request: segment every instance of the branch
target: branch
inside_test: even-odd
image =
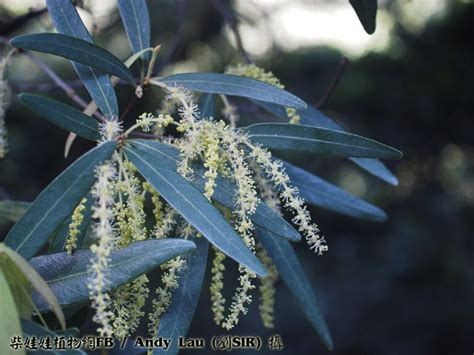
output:
[[[236,43],[238,50],[241,54],[247,64],[253,64],[253,61],[243,46],[242,39],[238,27],[238,20],[237,18],[231,9],[228,1],[224,0],[211,0],[214,6],[221,14],[231,29],[235,37]]]
[[[64,80],[60,78],[58,74],[53,70],[45,63],[35,55],[27,51],[22,51],[22,53],[26,55],[32,62],[46,73],[56,85],[64,91],[67,95],[69,97],[82,108],[85,109],[88,105],[75,91],[72,87],[67,84]],[[93,115],[97,118],[102,122],[105,122],[105,118],[100,114],[96,111]]]
[[[319,108],[325,104],[332,95],[337,87],[340,81],[349,61],[347,57],[343,57],[340,62],[338,70],[332,84],[327,91],[316,105]]]

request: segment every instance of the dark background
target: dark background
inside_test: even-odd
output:
[[[397,147],[405,153],[402,161],[386,162],[401,182],[395,188],[362,172],[346,161],[311,159],[308,168],[384,209],[390,217],[386,223],[359,221],[315,208],[311,211],[329,243],[329,252],[319,257],[311,254],[304,245],[297,245],[298,252],[315,289],[333,336],[336,354],[471,354],[474,350],[473,244],[474,206],[473,88],[474,38],[474,4],[469,1],[451,1],[441,19],[427,22],[420,31],[413,33],[396,20],[392,35],[397,41],[397,47],[351,60],[334,94],[322,108],[324,112],[353,131]],[[78,139],[67,159],[63,159],[63,147],[67,133],[38,118],[18,105],[16,94],[20,91],[39,92],[30,83],[45,83],[49,81],[24,58],[13,60],[11,107],[6,117],[11,152],[0,163],[0,197],[31,201],[57,174],[91,146]],[[227,65],[239,63],[243,59],[222,33],[226,25],[221,14],[207,1],[150,1],[153,43],[162,43],[163,51],[158,63],[161,68],[185,60],[207,60],[197,48],[204,45],[214,54],[208,64],[213,71],[222,71]],[[287,52],[275,45],[271,51],[256,62],[279,76],[288,89],[309,102],[318,102],[330,86],[343,54],[336,48],[318,46]],[[261,335],[264,341],[270,334],[281,334],[287,354],[329,354],[283,284],[279,282],[276,310],[276,328],[270,331],[264,329],[258,317],[256,301],[233,334]],[[96,31],[97,42],[126,58],[128,47],[115,11],[102,16],[106,25]],[[21,26],[11,27],[22,14],[9,12],[0,6],[0,33],[10,36],[20,33],[51,30],[47,15],[38,16]],[[209,338],[224,332],[213,324],[207,287],[203,293],[189,336]],[[68,61],[45,57],[49,64],[69,81],[76,79]],[[153,111],[160,103],[154,93],[146,93],[145,102],[130,117],[145,111]],[[127,87],[118,90],[122,111],[133,93]],[[55,88],[47,94],[69,101]],[[385,2],[382,8],[397,15],[395,7]],[[4,236],[9,226],[0,227],[0,236]]]

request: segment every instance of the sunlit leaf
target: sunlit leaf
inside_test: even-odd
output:
[[[125,147],[125,152],[128,158],[137,168],[142,175],[179,214],[192,225],[214,245],[224,253],[239,263],[245,266],[260,275],[265,275],[266,271],[264,267],[258,259],[244,243],[222,215],[207,199],[204,195],[200,192],[187,180],[175,171],[169,169],[166,165],[161,163],[159,159],[154,159],[152,163],[148,161],[147,157],[141,150]]]
[[[379,142],[360,136],[340,131],[310,126],[281,123],[261,123],[246,127],[245,131],[249,133],[249,138],[253,141],[261,144],[272,150],[288,152],[307,153],[340,157],[356,157],[398,159],[402,156],[401,152],[393,148]]]
[[[0,256],[0,268],[2,268],[15,302],[17,310],[21,318],[30,319],[32,314],[33,308],[31,297],[31,286],[28,280],[22,272],[4,251]],[[6,247],[0,244],[0,250]]]
[[[116,145],[116,141],[110,141],[99,146],[91,150],[73,163],[61,174],[48,185],[35,200],[19,221],[15,224],[9,232],[4,242],[11,248],[27,259],[30,259],[47,241],[56,229],[73,211],[82,198],[90,188],[95,178],[94,170],[97,165],[110,157],[115,149]]]
[[[58,101],[36,95],[22,93],[19,97],[21,101],[31,110],[41,117],[62,128],[75,133],[81,137],[95,141],[99,140],[101,136],[98,127],[98,122],[94,119],[78,110],[68,105],[62,103]]]
[[[24,258],[14,251],[6,246],[0,246],[2,250],[18,268],[24,276],[31,284],[34,290],[40,295],[42,299],[50,308],[54,313],[63,329],[67,328],[66,327],[65,318],[61,308],[58,301],[56,297],[49,287],[43,279],[31,265]]]
[[[161,337],[171,339],[171,346],[165,351],[159,348],[154,349],[153,354],[177,354],[179,351],[179,337],[185,337],[190,327],[198,302],[205,275],[209,242],[203,237],[191,239],[196,243],[197,249],[190,254],[186,256],[186,268],[180,273],[179,280],[179,286],[173,293],[170,304],[166,311],[162,316],[159,323],[158,336]]]
[[[21,336],[22,332],[18,312],[6,278],[4,274],[3,268],[0,268],[0,343],[2,346],[2,354],[8,355],[11,354],[25,354],[25,351],[22,349],[18,351],[9,347],[10,341],[14,336]]]
[[[72,61],[73,65],[92,98],[103,113],[114,116],[118,116],[118,106],[116,96],[110,79],[108,75],[99,72],[95,69]],[[83,23],[78,13],[73,4],[70,0],[46,0],[48,11],[54,25],[57,31],[64,34],[77,37],[89,42],[93,42],[92,38]]]
[[[171,86],[177,85],[193,91],[199,92],[221,94],[244,97],[295,108],[306,109],[306,103],[294,95],[275,86],[259,81],[235,75],[214,73],[185,73],[183,74],[177,74],[165,77],[160,80],[161,82]]]
[[[124,248],[112,252],[109,265],[109,272],[107,290],[117,287],[136,278],[141,275],[148,272],[174,257],[187,253],[195,249],[195,244],[188,240],[167,238],[166,239],[150,240],[135,242]],[[88,286],[91,275],[90,262],[94,255],[90,250],[79,250],[70,255],[66,253],[49,254],[31,259],[31,264],[46,281],[61,305],[69,305],[89,300],[89,291]],[[51,308],[40,298],[37,293],[33,291],[33,299],[39,311],[45,311]]]
[[[334,185],[329,183],[318,177],[289,163],[285,162],[284,164],[286,171],[289,176],[292,183],[298,188],[300,196],[304,198],[306,203],[316,205],[340,213],[353,217],[358,218],[381,222],[386,220],[387,216],[383,210],[349,193]]]
[[[299,262],[298,258],[289,242],[280,238],[276,238],[267,231],[261,229],[257,229],[257,234],[265,249],[277,268],[278,272],[302,310],[312,325],[321,337],[328,349],[333,350],[333,345],[332,338],[323,315],[320,309],[314,292],[306,275]]]
[[[114,75],[126,81],[132,85],[135,85],[135,81],[131,72],[118,58],[106,50],[92,43],[79,38],[67,35],[54,33],[36,33],[38,34],[24,35],[15,37],[11,40],[11,44],[17,48],[26,49],[47,53],[63,57],[88,66],[101,70],[105,73]]]

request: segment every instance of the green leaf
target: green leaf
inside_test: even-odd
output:
[[[176,85],[193,91],[243,97],[272,103],[282,105],[286,107],[292,107],[302,109],[306,109],[306,103],[294,95],[275,86],[256,80],[234,75],[214,73],[185,73],[168,76],[159,81],[171,86]]]
[[[41,117],[62,128],[75,133],[84,138],[94,141],[100,140],[101,136],[98,127],[98,122],[94,119],[78,110],[58,101],[36,95],[22,93],[19,97],[22,103]]]
[[[111,156],[117,145],[116,141],[109,141],[91,150],[73,163],[60,175],[51,182],[48,186],[36,199],[18,222],[12,228],[9,232],[4,242],[11,248],[23,256],[24,258],[29,259],[36,254],[39,249],[44,245],[56,229],[73,211],[82,198],[90,188],[95,178],[94,170],[96,166]]]
[[[376,158],[399,159],[403,156],[400,151],[378,142],[364,137],[344,132],[311,126],[280,123],[259,123],[244,128],[249,134],[249,138],[256,143],[260,143],[272,150],[279,152],[283,152],[312,153],[316,154],[340,157],[357,157]]]
[[[42,337],[51,337],[51,339],[62,336],[71,336],[78,337],[78,335],[74,335],[74,328],[63,331],[56,331],[54,332],[41,326],[35,322],[29,320],[21,319],[21,326],[25,337],[30,337],[35,336],[39,338]],[[60,354],[68,355],[72,355],[87,354],[83,350],[77,349],[70,350],[54,350],[44,351],[40,350],[32,352],[32,354],[55,354],[62,355]],[[52,341],[52,345],[54,345]]]
[[[30,319],[33,311],[33,307],[31,297],[31,287],[29,282],[21,271],[6,253],[2,252],[0,255],[0,268],[2,268],[15,302],[17,310],[21,318]],[[5,248],[2,244],[0,246],[1,251]]]
[[[134,53],[136,53],[150,47],[150,27],[149,14],[146,2],[146,0],[118,0],[118,6],[121,17],[124,24],[128,40]]]
[[[18,312],[15,303],[2,267],[0,270],[0,300],[1,298],[0,307],[0,344],[2,344],[2,354],[8,355],[11,354],[25,354],[24,350],[14,350],[8,346],[12,337],[17,336],[21,336],[22,332]]]
[[[187,253],[195,249],[195,243],[186,240],[167,238],[166,239],[150,240],[135,242],[124,248],[112,252],[109,265],[110,274],[108,278],[109,282],[106,290],[110,290],[130,281],[141,275],[148,272],[174,257]],[[79,250],[71,255],[64,253],[51,254],[37,257],[31,259],[31,264],[45,280],[58,299],[60,304],[64,306],[89,300],[89,293],[88,284],[92,273],[90,269],[90,261],[94,256],[90,250]],[[34,291],[33,300],[41,312],[51,309]]]
[[[300,116],[301,124],[342,131],[346,131],[344,128],[332,120],[319,110],[309,105],[306,110],[297,110],[297,114]],[[398,180],[380,160],[363,158],[347,158],[357,165],[371,174],[390,184],[395,186],[398,185]],[[285,108],[280,106],[264,102],[253,100],[253,102],[267,111],[287,121],[288,121],[287,113]]]
[[[89,93],[99,108],[105,115],[118,116],[118,106],[116,96],[110,79],[107,74],[102,74],[93,68],[71,61],[74,67]],[[83,23],[76,9],[70,0],[47,0],[46,2],[49,14],[56,30],[60,33],[77,37],[89,42],[93,42],[92,38]]]
[[[61,308],[58,301],[56,297],[43,279],[29,263],[22,257],[11,249],[6,246],[1,245],[0,251],[3,251],[18,268],[29,282],[30,282],[36,292],[39,294],[46,304],[48,304],[56,316],[59,322],[63,329],[67,328],[66,327],[65,318]]]
[[[202,118],[209,118],[214,116],[215,107],[214,100],[214,96],[211,94],[202,94],[199,100],[199,109]]]
[[[153,354],[177,354],[179,351],[179,337],[185,337],[190,327],[198,302],[205,275],[208,251],[208,241],[203,237],[191,239],[196,243],[197,249],[186,257],[186,268],[180,273],[179,280],[179,286],[173,293],[169,307],[160,320],[158,332],[158,336],[164,338],[171,339],[171,346],[165,351],[159,348],[154,349]]]
[[[192,225],[222,252],[259,275],[265,275],[266,271],[264,267],[255,255],[254,255],[221,214],[193,185],[183,177],[163,164],[157,159],[153,160],[153,165],[148,161],[147,156],[142,151],[131,148],[125,147],[125,152],[128,158],[136,167],[143,176],[161,195],[180,215]]]
[[[39,34],[24,35],[15,37],[11,40],[11,44],[18,48],[31,50],[48,53],[66,58],[85,65],[99,69],[106,73],[114,75],[128,82],[132,85],[135,85],[135,81],[131,72],[120,60],[108,51],[85,40],[67,35],[54,33],[37,33]]]
[[[367,33],[370,34],[374,33],[376,28],[377,1],[378,0],[348,0],[354,9],[362,25]]]
[[[291,182],[298,188],[300,196],[304,198],[305,202],[356,218],[365,219],[380,222],[386,221],[387,216],[383,210],[343,190],[336,186],[327,182],[320,178],[287,162],[284,162],[285,169],[290,178]]]
[[[274,211],[264,203],[257,204],[256,212],[249,217],[255,224],[271,231],[278,236],[294,241],[299,241],[301,238],[299,233],[287,222]],[[130,145],[143,152],[149,162],[155,161],[160,158],[162,164],[166,164],[166,168],[176,171],[179,153],[177,149],[166,144],[147,140],[136,139],[130,141]],[[216,180],[216,185],[214,194],[212,199],[226,207],[232,209],[235,207],[234,199],[235,195],[236,185],[231,181],[218,176]],[[194,167],[196,173],[193,181],[190,181],[202,194],[205,190],[204,168],[201,166]]]
[[[0,201],[0,219],[5,219],[10,221],[15,222],[21,218],[21,217],[31,204],[30,202],[18,201],[6,200],[2,200],[4,201]]]
[[[294,297],[298,302],[301,309],[305,314],[312,325],[318,333],[329,350],[333,350],[333,343],[330,332],[328,328],[325,320],[321,312],[314,292],[311,287],[308,279],[304,272],[292,247],[289,242],[280,238],[275,238],[268,232],[261,229],[257,229],[257,235],[274,263],[281,277]]]

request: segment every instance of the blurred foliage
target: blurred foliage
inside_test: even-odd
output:
[[[322,110],[353,131],[400,148],[406,155],[402,162],[390,163],[401,183],[398,187],[389,187],[342,161],[335,169],[323,160],[311,161],[313,170],[387,210],[389,222],[381,224],[358,221],[319,210],[312,211],[330,245],[330,252],[316,260],[308,253],[300,253],[319,296],[336,344],[334,354],[471,354],[474,317],[473,285],[474,278],[472,233],[474,226],[474,151],[472,136],[474,129],[474,104],[471,84],[474,80],[473,2],[452,1],[443,20],[432,21],[416,33],[397,21],[393,33],[393,46],[383,53],[370,53],[350,63],[337,89]],[[26,61],[17,60],[11,74],[13,86],[12,107],[7,116],[11,152],[0,164],[0,198],[30,200],[72,161],[91,146],[83,140],[75,142],[70,158],[63,159],[63,149],[66,133],[34,117],[16,103],[15,93],[24,85],[43,83],[47,80]],[[227,64],[238,62],[239,54],[228,42],[224,20],[208,0],[202,1],[150,1],[154,23],[152,39],[164,46],[158,65],[171,64],[165,70],[223,70]],[[258,63],[274,71],[290,91],[311,102],[317,102],[330,85],[342,56],[337,49],[314,47],[287,53],[276,47]],[[281,287],[278,291],[276,329],[280,329],[286,348],[285,353],[326,353],[302,314],[293,306],[290,294]],[[108,13],[104,27],[98,26],[97,41],[123,58],[127,56],[123,29],[117,24],[117,13]],[[198,312],[189,335],[209,338],[222,332],[212,324],[210,313]],[[236,331],[267,336],[252,316],[258,313],[251,311]],[[41,15],[25,24],[26,31],[51,30],[50,23]],[[66,61],[47,58],[51,65],[71,80],[75,80],[73,70]],[[0,4],[0,33],[11,23]],[[149,98],[147,104],[152,112],[158,98]],[[21,26],[7,36],[25,31],[25,27]],[[250,117],[255,107],[243,107]],[[396,17],[398,6],[387,7]],[[121,110],[129,103],[121,101]]]

